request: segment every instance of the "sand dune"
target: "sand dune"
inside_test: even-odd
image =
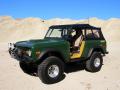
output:
[[[45,20],[38,18],[32,18],[32,17],[21,19],[15,19],[9,16],[1,16],[0,19],[0,42],[8,42],[22,40],[37,38],[43,38],[44,35],[49,26],[54,25],[63,24],[67,24],[84,23],[88,23],[95,26],[103,28],[102,29],[103,33],[108,41],[115,41],[119,40],[120,36],[120,19],[112,18],[108,20],[103,20],[96,18],[90,18],[89,20],[85,19],[87,20],[79,20],[63,19],[57,18],[53,19]]]

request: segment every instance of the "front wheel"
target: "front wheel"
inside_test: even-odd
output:
[[[101,68],[103,63],[103,58],[101,54],[102,53],[96,52],[95,52],[91,55],[90,59],[86,61],[86,69],[91,72],[96,72],[100,71]]]
[[[56,83],[56,82],[60,81],[64,72],[64,63],[58,58],[54,56],[51,56],[47,58],[38,66],[38,75],[40,79],[41,79],[43,83],[48,84]]]

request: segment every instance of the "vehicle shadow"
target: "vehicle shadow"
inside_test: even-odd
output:
[[[79,71],[86,70],[85,68],[85,64],[84,63],[80,63],[79,62],[75,63],[70,63],[66,65],[65,69],[65,73],[70,73]]]
[[[85,64],[84,63],[80,63],[79,62],[75,63],[70,63],[65,65],[65,69],[64,72],[68,74],[69,73],[71,73],[79,71],[86,70],[85,68]],[[23,72],[31,76],[38,77],[37,71],[36,71],[33,73],[26,73],[24,70]],[[64,74],[63,74],[59,81],[55,82],[56,83],[57,83],[65,79],[66,75]],[[53,83],[52,82],[52,84],[53,84]]]
[[[64,72],[68,74],[69,73],[71,73],[79,71],[86,70],[85,68],[85,64],[83,63],[75,62],[73,63],[69,63],[65,65],[65,69]],[[29,73],[25,71],[22,71],[25,73],[31,76],[39,77],[38,76],[37,71],[37,70],[33,72],[35,73]],[[62,78],[64,79],[66,77],[65,73]]]

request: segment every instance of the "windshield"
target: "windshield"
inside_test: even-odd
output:
[[[60,29],[50,28],[47,33],[45,37],[60,38],[62,38],[62,37],[67,35],[67,29]]]

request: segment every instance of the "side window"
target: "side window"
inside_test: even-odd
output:
[[[91,40],[95,38],[94,37],[92,30],[86,30],[86,38],[87,40]]]
[[[101,38],[100,33],[100,31],[98,30],[86,30],[86,39],[89,40],[97,40]]]
[[[99,30],[93,30],[93,32],[95,39],[100,39],[100,35]]]
[[[61,34],[63,34],[60,36],[64,36],[67,35],[67,31],[69,31],[67,29],[63,29]]]

